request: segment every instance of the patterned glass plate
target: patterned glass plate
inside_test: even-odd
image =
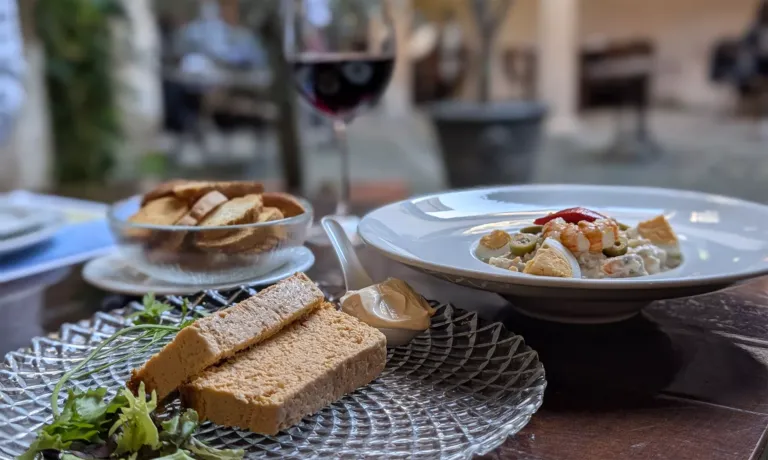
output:
[[[205,423],[197,436],[215,446],[246,449],[248,458],[302,458],[328,456],[334,458],[469,458],[489,452],[524,427],[541,404],[546,383],[543,367],[535,351],[526,346],[522,338],[506,330],[501,324],[485,322],[474,314],[446,305],[433,304],[438,308],[430,329],[404,347],[389,350],[386,369],[378,379],[311,416],[305,417],[297,426],[271,437]],[[95,315],[92,319],[63,326],[55,337],[33,339],[31,348],[9,353],[0,369],[0,458],[11,458],[23,452],[34,439],[37,430],[51,419],[49,396],[58,379],[103,340],[125,325],[125,316],[142,307],[134,302],[124,309]],[[114,365],[85,379],[69,383],[81,389],[100,386],[107,387],[113,395],[129,376],[130,370],[148,359],[162,344],[146,347],[148,343],[137,342],[128,350],[118,350],[108,358]],[[195,308],[215,310],[254,294],[249,288],[225,293],[210,291],[196,298]],[[170,313],[167,322],[179,321],[179,313]],[[170,303],[180,305],[181,297],[167,297]],[[88,367],[94,369],[106,363],[94,361]],[[128,355],[147,347],[136,356]]]

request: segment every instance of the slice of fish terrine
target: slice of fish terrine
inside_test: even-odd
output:
[[[201,374],[180,389],[183,405],[195,409],[201,417],[220,425],[235,426],[271,436],[299,422],[303,417],[314,413],[348,393],[373,381],[385,367],[386,355],[386,338],[381,332],[342,312],[336,311],[331,304],[327,304],[292,324],[270,339]]]
[[[324,295],[305,274],[299,273],[233,306],[201,319],[180,331],[174,339],[140,368],[133,371],[127,386],[135,392],[140,382],[144,381],[147,392],[156,391],[158,398],[162,399],[193,377],[210,367],[270,337],[289,324],[319,307],[324,301]]]

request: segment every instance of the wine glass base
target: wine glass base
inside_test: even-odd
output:
[[[344,230],[345,233],[354,246],[359,246],[363,244],[362,240],[359,236],[357,229],[361,220],[359,217],[346,215],[342,216],[333,215],[334,219],[338,222]],[[330,240],[322,227],[318,222],[310,228],[307,240],[308,243],[319,246],[330,246],[331,244]]]

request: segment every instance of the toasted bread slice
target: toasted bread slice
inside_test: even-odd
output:
[[[327,303],[284,329],[280,333],[254,347],[237,354],[228,361],[206,370],[179,389],[185,406],[195,409],[202,418],[223,426],[236,426],[259,433],[273,435],[299,422],[304,416],[313,414],[348,393],[368,384],[380,375],[386,364],[386,338],[380,331],[345,313],[336,311],[333,305]]]
[[[135,214],[128,219],[128,222],[136,224],[159,225],[172,225],[186,214],[189,210],[188,206],[182,201],[172,196],[168,196],[150,201],[145,205]],[[134,239],[147,240],[153,245],[158,244],[162,245],[162,241],[166,240],[169,232],[138,228],[129,228],[124,231],[124,236]]]
[[[148,392],[157,391],[158,398],[162,399],[181,385],[207,368],[272,336],[289,324],[316,309],[324,302],[324,296],[315,283],[302,273],[298,273],[233,306],[198,320],[178,333],[175,338],[141,367],[133,371],[127,386],[134,392],[143,381]]]
[[[201,227],[210,227],[236,225],[251,223],[257,221],[258,216],[262,209],[262,203],[261,196],[256,194],[233,199],[223,204],[197,224]],[[237,232],[237,230],[218,229],[220,230],[202,231],[197,235],[197,240],[201,241],[215,239],[219,239]]]
[[[160,198],[173,195],[173,191],[176,186],[179,186],[187,182],[186,180],[178,179],[167,181],[162,183],[144,195],[140,206],[143,206],[149,202]]]
[[[202,197],[193,205],[188,213],[175,223],[176,225],[189,226],[195,226],[222,205],[228,201],[228,197],[217,191],[212,191]]]
[[[221,238],[210,240],[198,240],[196,245],[200,248],[207,251],[217,251],[231,253],[243,251],[249,249],[261,248],[267,245],[274,246],[273,241],[284,237],[284,229],[278,226],[273,227],[261,227],[241,229],[231,234]],[[255,223],[267,222],[280,220],[284,218],[282,212],[276,208],[263,208],[256,220]]]
[[[253,194],[230,200],[218,208],[199,223],[200,227],[236,225],[248,223],[255,221],[262,209],[262,204],[261,195]]]
[[[214,182],[198,181],[194,181],[181,184],[173,188],[173,192],[177,197],[190,203],[195,202],[205,195],[213,191],[217,191],[230,199],[242,197],[247,195],[260,194],[263,192],[263,185],[257,182],[243,181]]]
[[[135,214],[128,219],[129,222],[141,224],[162,225],[171,225],[175,223],[189,212],[189,208],[185,202],[172,196],[169,196],[150,201],[145,205]]]
[[[199,199],[184,216],[174,223],[174,225],[183,226],[194,226],[220,206],[229,200],[221,193],[214,191]],[[174,251],[182,247],[188,234],[186,231],[178,230],[178,231],[165,233],[154,242],[153,248],[168,251]]]
[[[306,211],[300,202],[296,198],[289,194],[276,192],[267,192],[262,194],[262,199],[264,207],[272,207],[280,209],[286,219],[292,217],[302,214]]]

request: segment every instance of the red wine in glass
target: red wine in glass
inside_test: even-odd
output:
[[[302,96],[318,110],[334,118],[351,120],[360,109],[376,103],[386,88],[394,66],[394,57],[373,57],[362,54],[358,55],[330,54],[329,55],[299,56],[292,62],[294,79],[298,90]]]

